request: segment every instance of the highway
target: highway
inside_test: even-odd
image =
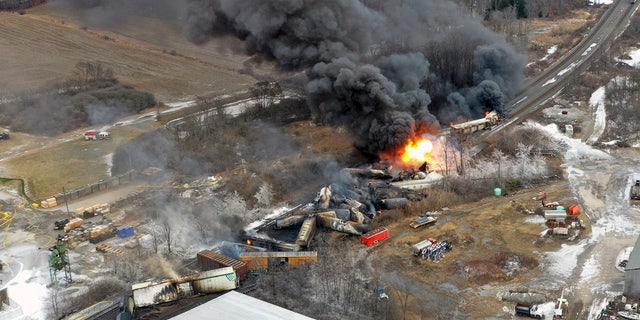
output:
[[[534,78],[526,82],[525,87],[516,97],[511,100],[507,106],[508,121],[490,131],[483,133],[483,138],[487,139],[513,124],[517,124],[525,120],[528,115],[536,111],[550,99],[562,92],[562,90],[571,84],[573,79],[577,77],[587,69],[589,65],[611,47],[612,43],[625,31],[630,22],[630,18],[637,9],[638,5],[626,0],[615,0],[607,9],[603,15],[576,46],[552,65]]]

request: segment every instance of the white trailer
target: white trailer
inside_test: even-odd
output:
[[[431,240],[427,239],[426,239],[412,246],[412,253],[414,256],[418,256],[422,250],[432,245],[433,243]]]

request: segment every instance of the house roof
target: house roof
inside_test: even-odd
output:
[[[235,320],[257,319],[266,320],[301,320],[314,319],[303,315],[252,297],[235,291],[231,291],[223,295],[206,303],[185,312],[172,318],[176,320],[205,320],[216,318],[216,319]]]

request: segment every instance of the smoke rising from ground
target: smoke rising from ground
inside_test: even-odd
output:
[[[459,116],[478,118],[485,111],[495,109],[502,112],[507,100],[515,94],[521,85],[524,60],[499,36],[483,27],[480,22],[470,17],[452,2],[429,0],[331,0],[325,1],[295,0],[262,1],[240,0],[194,0],[189,2],[188,17],[188,35],[191,40],[198,43],[204,42],[210,36],[220,34],[233,34],[242,39],[249,54],[258,54],[276,61],[281,68],[287,70],[307,70],[308,82],[306,87],[309,104],[318,122],[335,125],[349,125],[358,139],[357,146],[362,150],[372,153],[396,148],[405,144],[407,140],[421,134],[437,130],[438,122],[433,114],[437,114],[440,121],[445,123]],[[434,57],[428,61],[429,52],[436,49],[461,55],[459,59],[453,56]],[[445,74],[450,69],[462,69],[456,74]],[[432,70],[433,62],[439,67]]]

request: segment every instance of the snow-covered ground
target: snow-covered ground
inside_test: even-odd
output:
[[[607,299],[619,294],[623,289],[624,274],[617,268],[617,264],[631,253],[629,248],[634,245],[640,231],[640,212],[629,205],[629,191],[632,184],[640,175],[640,163],[635,156],[614,150],[606,151],[594,149],[589,146],[598,140],[605,128],[606,113],[604,103],[605,88],[601,87],[591,95],[590,103],[595,125],[592,133],[585,142],[570,138],[558,131],[555,125],[543,126],[533,123],[529,124],[538,127],[548,135],[553,137],[558,144],[563,146],[566,176],[573,191],[590,221],[591,229],[590,235],[577,242],[563,244],[559,250],[545,255],[544,267],[550,275],[544,280],[550,287],[568,286],[573,295],[583,301],[589,309],[589,319],[595,319],[606,303]]]
[[[628,53],[630,59],[624,59],[616,58],[616,61],[624,63],[632,67],[638,68],[639,67],[640,59],[640,49],[636,49],[631,51]]]

